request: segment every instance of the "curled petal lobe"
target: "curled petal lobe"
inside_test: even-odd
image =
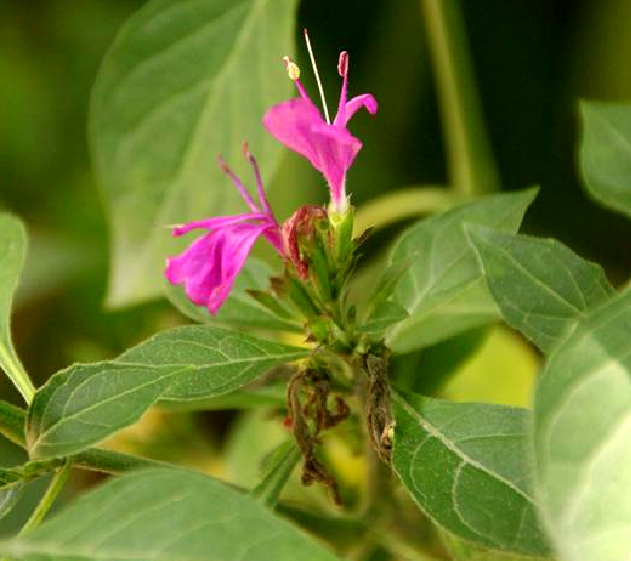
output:
[[[342,126],[345,126],[355,113],[362,108],[366,109],[370,115],[375,115],[378,110],[378,103],[372,94],[362,94],[351,99],[345,106],[345,120]]]

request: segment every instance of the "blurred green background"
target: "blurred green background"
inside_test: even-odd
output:
[[[122,311],[103,311],[107,274],[108,242],[103,210],[90,162],[85,130],[90,92],[102,57],[123,21],[143,3],[139,0],[0,0],[0,205],[26,220],[30,238],[29,257],[17,299],[13,330],[17,350],[38,385],[57,370],[75,361],[91,361],[113,356],[152,333],[181,320],[167,302],[155,302]],[[583,256],[603,264],[614,284],[628,278],[631,259],[631,227],[624,218],[599,208],[584,196],[577,171],[578,99],[627,100],[631,92],[631,6],[631,0],[513,0],[465,0],[463,6],[471,54],[491,144],[505,191],[540,184],[542,189],[524,224],[527,232],[559,238]],[[347,180],[356,205],[401,188],[447,182],[440,118],[420,5],[417,1],[304,0],[300,6],[298,28],[308,27],[332,104],[338,88],[335,66],[339,49],[351,52],[351,93],[373,92],[381,104],[375,120],[362,116],[353,121],[353,129],[365,146]],[[272,198],[282,206],[281,218],[301,202],[323,200],[325,193],[316,174],[294,155],[288,154],[272,188]],[[395,224],[373,237],[373,250],[381,250],[404,224]],[[0,396],[18,402],[17,393],[1,378]],[[300,40],[297,57],[308,75],[306,57]],[[283,177],[305,178],[285,190]]]

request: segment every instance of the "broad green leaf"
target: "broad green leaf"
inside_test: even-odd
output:
[[[306,356],[310,350],[297,348],[262,340],[240,332],[209,326],[185,326],[162,332],[128,351],[114,361],[83,365],[75,365],[54,375],[37,393],[29,413],[27,435],[31,457],[41,459],[73,454],[101,441],[120,429],[137,421],[144,411],[158,400],[175,401],[204,400],[230,392],[251,382],[274,367]]]
[[[264,474],[261,480],[252,491],[252,495],[261,502],[269,507],[275,506],[285,485],[302,456],[302,455],[294,440],[283,443],[275,449],[265,463],[264,468]]]
[[[382,334],[389,327],[406,319],[409,315],[406,309],[402,306],[392,301],[384,301],[375,307],[365,323],[360,326],[360,330],[365,333],[376,334]]]
[[[11,339],[10,320],[12,300],[23,264],[26,250],[26,233],[22,222],[14,216],[7,214],[0,214],[0,366],[20,392],[28,404],[31,400],[35,390],[14,349]]]
[[[583,131],[580,155],[581,170],[588,193],[602,204],[627,215],[631,215],[631,104],[583,102],[581,108]]]
[[[296,561],[336,561],[336,557],[323,546],[252,498],[202,474],[180,470],[157,469],[140,471],[109,481],[96,490],[86,493],[56,516],[48,520],[28,534],[0,544],[0,554],[19,560],[27,561],[80,559],[86,561],[113,559],[129,561]]]
[[[163,226],[213,215],[233,214],[246,210],[237,192],[218,167],[215,156],[220,152],[250,187],[254,178],[241,153],[242,140],[248,139],[253,153],[258,157],[266,183],[272,177],[283,149],[261,126],[262,115],[273,104],[290,95],[292,85],[284,71],[280,57],[292,51],[296,0],[152,0],[126,22],[102,64],[93,93],[90,120],[90,137],[96,170],[105,196],[112,238],[112,267],[108,300],[113,305],[123,305],[161,294],[161,273],[165,257],[178,251],[187,240],[177,243]]]
[[[481,261],[489,288],[506,322],[533,342],[544,352],[548,352],[574,328],[576,324],[589,310],[602,303],[615,293],[600,265],[583,260],[562,244],[554,240],[507,234],[480,227],[467,227],[470,238]]]
[[[553,541],[564,561],[628,561],[631,556],[631,423],[631,292],[627,290],[591,313],[552,354],[536,391],[534,413],[535,477],[542,511]]]
[[[396,353],[408,352],[448,338],[468,329],[494,321],[498,316],[498,310],[486,287],[482,272],[474,251],[469,245],[463,227],[464,223],[470,223],[489,226],[503,231],[516,232],[526,209],[536,195],[536,190],[532,189],[518,193],[494,195],[456,207],[440,215],[421,221],[406,232],[395,244],[390,257],[391,265],[401,260],[407,260],[411,263],[397,283],[391,299],[405,308],[409,314],[408,318],[390,328],[385,341]]]
[[[166,293],[169,299],[180,312],[197,322],[231,327],[248,328],[269,331],[275,330],[296,331],[300,330],[299,324],[279,318],[249,295],[246,290],[267,290],[274,272],[266,263],[253,257],[249,257],[235,282],[228,298],[215,317],[204,306],[197,306],[188,299],[182,287],[172,285],[165,281]]]
[[[543,558],[539,556],[525,556],[510,552],[505,553],[496,551],[490,551],[469,542],[464,541],[449,533],[441,531],[440,536],[450,556],[453,561],[542,561],[549,558]]]
[[[421,510],[440,527],[463,539],[488,549],[503,552],[544,556],[550,552],[539,523],[531,491],[528,452],[529,411],[488,404],[456,403],[426,398],[411,394],[395,394],[393,403],[396,422],[392,463],[394,470]]]
[[[218,397],[206,399],[199,399],[192,401],[161,401],[160,407],[172,411],[181,411],[241,409],[252,409],[264,407],[283,408],[286,404],[286,383],[269,382],[253,388],[246,387]]]
[[[16,483],[1,489],[0,490],[0,520],[1,520],[12,511],[15,505],[16,505],[24,490],[24,486],[20,483]],[[2,477],[0,473],[0,478]]]

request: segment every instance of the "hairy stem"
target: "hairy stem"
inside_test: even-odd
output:
[[[10,343],[0,344],[0,361],[7,375],[16,387],[28,405],[33,399],[35,393],[35,389],[31,380],[13,349]]]
[[[417,216],[444,212],[465,198],[445,187],[435,186],[424,186],[422,187],[410,187],[380,196],[363,205],[357,209],[354,224],[355,235],[359,235],[371,227],[380,228],[397,221]]]
[[[24,428],[26,413],[23,409],[12,405],[4,401],[0,400],[0,433],[8,439],[21,447],[25,448]]]
[[[458,0],[420,0],[423,12],[436,81],[444,127],[450,178],[453,189],[464,195],[471,195],[498,190],[499,179],[483,122],[481,104],[477,90],[467,42],[464,21]]]
[[[68,479],[71,467],[71,462],[66,462],[63,466],[59,467],[54,474],[44,495],[28,520],[20,532],[20,535],[27,534],[37,527],[45,517],[49,511]]]

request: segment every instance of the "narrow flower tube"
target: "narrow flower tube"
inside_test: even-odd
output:
[[[195,240],[179,255],[167,258],[165,275],[170,283],[183,285],[188,298],[197,305],[206,306],[211,314],[216,314],[227,298],[237,275],[243,266],[251,249],[259,237],[263,236],[282,257],[283,245],[280,228],[271,210],[263,188],[260,171],[257,162],[244,144],[244,153],[253,168],[257,187],[258,203],[254,200],[240,180],[220,157],[219,164],[226,175],[230,177],[251,212],[230,216],[214,217],[177,226],[172,229],[173,236],[181,236],[195,229],[206,230],[205,234]]]
[[[362,142],[350,133],[347,126],[351,118],[359,109],[364,108],[371,114],[375,114],[379,108],[373,94],[362,94],[351,99],[347,99],[349,58],[347,52],[341,52],[337,71],[343,79],[337,113],[332,124],[328,123],[311,100],[300,80],[300,71],[296,64],[285,56],[285,62],[289,76],[295,83],[300,96],[274,106],[264,115],[263,123],[270,133],[278,140],[292,150],[307,158],[313,166],[323,174],[329,186],[331,199],[331,210],[340,213],[347,212],[347,199],[345,185],[346,173],[355,159],[362,146]]]

